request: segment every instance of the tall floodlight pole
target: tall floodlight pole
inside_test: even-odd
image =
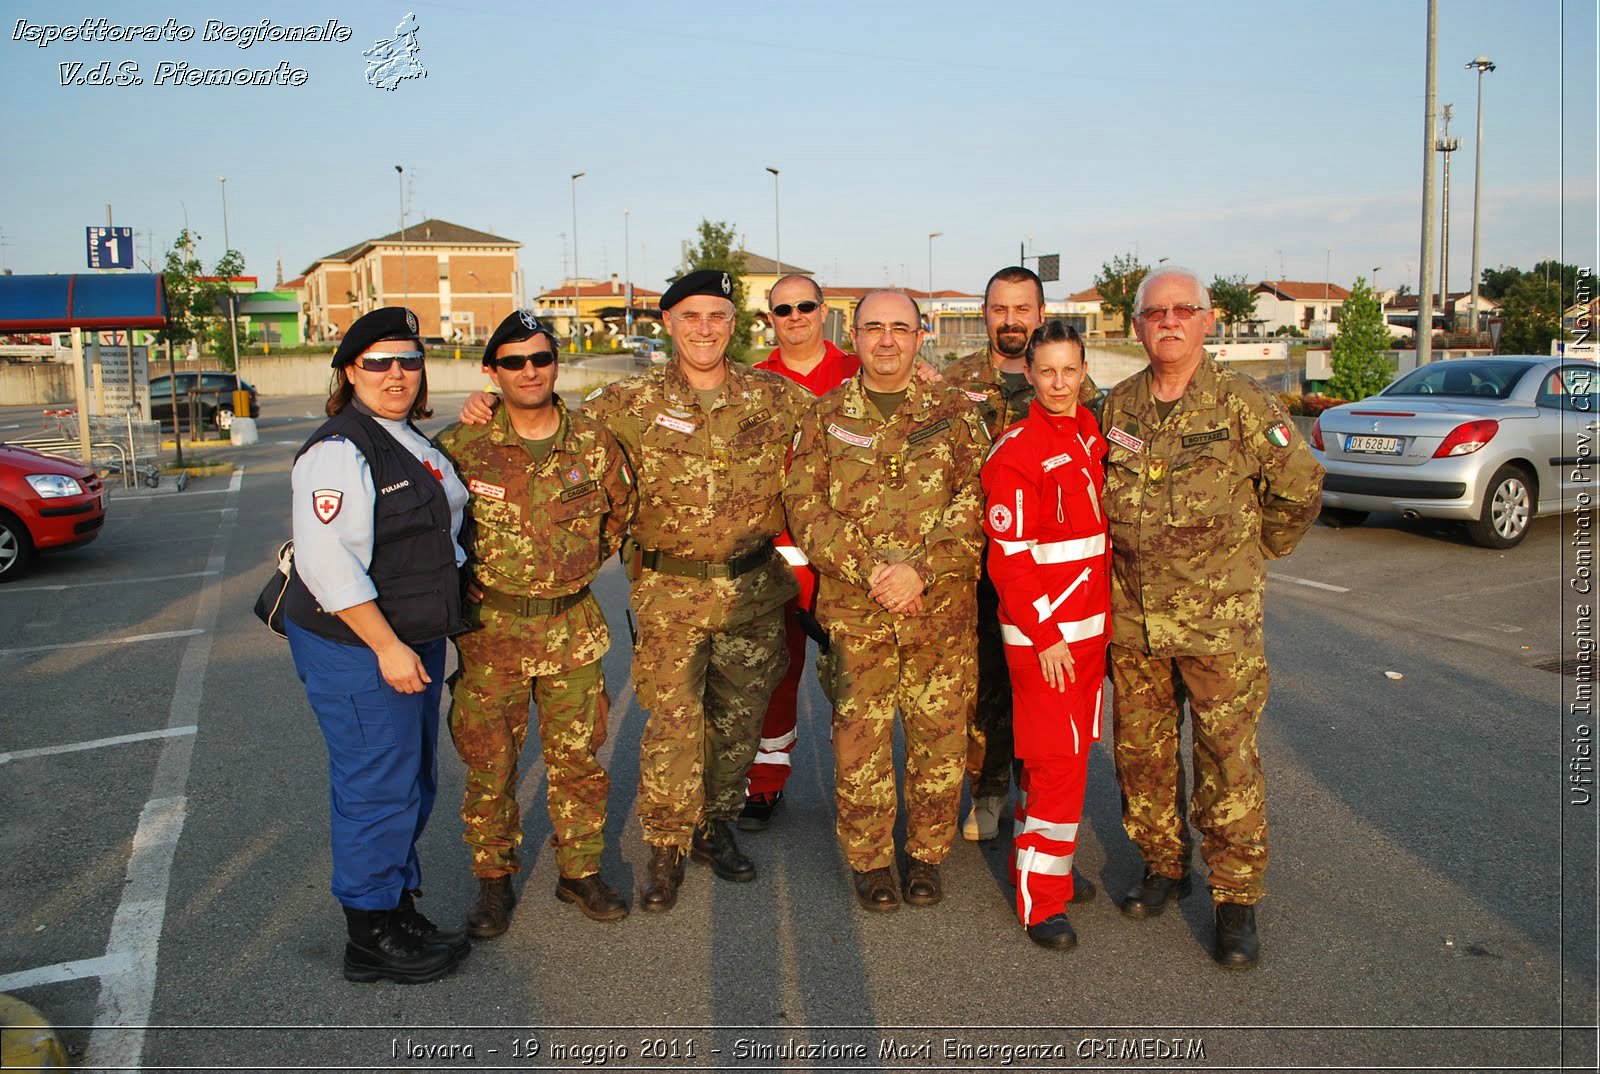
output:
[[[576,183],[578,179],[585,176],[585,171],[571,174],[571,194],[573,249],[573,310],[572,331],[574,352],[578,349],[582,340],[581,323],[579,316],[579,286],[578,235],[576,201]]]
[[[933,314],[933,240],[942,236],[942,232],[937,232],[928,233],[928,288],[927,292],[928,310],[927,315],[931,338],[934,325]]]
[[[1425,113],[1423,146],[1424,152],[1421,251],[1419,262],[1417,341],[1417,365],[1428,364],[1432,359],[1431,348],[1433,286],[1432,261],[1434,206],[1434,157],[1435,153],[1437,0],[1428,0],[1426,10]]]
[[[406,229],[403,167],[398,164],[394,166],[397,173],[397,184],[399,195],[399,212],[402,254],[402,275],[403,305],[409,308],[409,300]]]
[[[779,189],[779,170],[768,165],[765,170],[773,176],[774,183],[775,257],[777,265],[777,274],[782,275],[784,271],[781,259],[781,211]]]
[[[1449,136],[1449,124],[1453,116],[1453,104],[1446,104],[1443,108],[1443,132],[1434,145],[1444,157],[1441,192],[1442,204],[1441,217],[1440,282],[1441,308],[1448,304],[1449,262],[1450,188],[1450,172],[1451,154],[1459,148],[1459,139]]]
[[[228,291],[228,311],[231,349],[235,373],[242,378],[242,372],[239,368],[234,291],[231,278],[224,281]],[[231,247],[229,236],[228,217],[226,197],[226,176],[220,176],[219,180],[224,228],[225,258]],[[132,337],[130,333],[129,340],[131,356]]]
[[[1477,73],[1477,106],[1475,154],[1474,201],[1473,221],[1470,312],[1471,320],[1471,330],[1475,338],[1479,330],[1479,303],[1480,257],[1479,246],[1481,214],[1481,180],[1483,129],[1483,74],[1496,70],[1496,65],[1485,56],[1479,56],[1465,65],[1467,69],[1475,69]]]

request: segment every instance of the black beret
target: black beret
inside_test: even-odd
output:
[[[668,310],[682,300],[695,295],[709,295],[733,300],[733,281],[731,276],[724,271],[712,269],[698,269],[687,273],[672,283],[660,299],[659,309]]]
[[[549,340],[553,352],[559,352],[559,344],[552,330],[539,321],[530,310],[515,310],[502,321],[488,340],[483,353],[482,364],[487,366],[493,361],[502,345],[518,343],[542,335]]]
[[[424,349],[421,342],[416,315],[406,307],[383,307],[365,314],[354,322],[344,336],[335,353],[331,364],[335,368],[350,364],[376,342],[391,340],[408,340],[414,342],[419,350]]]

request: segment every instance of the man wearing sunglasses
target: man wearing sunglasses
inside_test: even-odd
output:
[[[528,311],[516,311],[499,325],[485,347],[483,363],[503,402],[488,425],[452,425],[438,437],[471,492],[463,535],[473,585],[468,595],[469,632],[457,637],[460,669],[452,681],[451,736],[468,769],[462,814],[480,892],[466,922],[474,937],[487,938],[506,932],[516,899],[511,880],[520,869],[521,809],[515,798],[520,754],[528,731],[531,699],[538,704],[538,737],[548,772],[548,803],[560,876],[555,895],[595,921],[615,921],[627,915],[627,904],[600,874],[609,780],[596,755],[605,740],[608,702],[600,661],[611,645],[606,620],[589,586],[605,560],[618,549],[638,507],[634,476],[617,441],[601,423],[569,412],[555,392],[558,354],[554,334]]]
[[[977,405],[992,438],[997,439],[1005,429],[1026,416],[1035,394],[1026,377],[1024,359],[1029,338],[1044,322],[1044,289],[1038,275],[1025,267],[1013,266],[996,271],[985,286],[983,312],[988,341],[984,348],[953,361],[941,372]],[[978,587],[979,668],[976,709],[968,733],[967,776],[973,807],[963,823],[962,834],[967,840],[986,841],[996,837],[1006,808],[1013,764],[1012,691],[998,615],[998,596],[985,568]],[[1101,394],[1091,377],[1085,374],[1078,403],[1097,412]],[[1096,888],[1081,876],[1074,884],[1074,902],[1092,899]]]
[[[793,568],[801,592],[785,611],[785,645],[789,658],[789,668],[772,695],[761,729],[756,758],[748,773],[745,802],[737,824],[741,831],[765,830],[781,800],[791,769],[790,759],[797,740],[797,696],[805,664],[807,634],[798,617],[802,610],[809,616],[815,611],[816,575],[802,551],[795,547],[786,530],[775,540],[779,553]],[[788,275],[776,282],[769,294],[769,316],[778,344],[768,358],[755,366],[787,378],[816,396],[822,396],[854,375],[861,365],[857,356],[845,353],[822,335],[827,313],[820,287],[808,276]]]
[[[1146,368],[1110,390],[1101,419],[1109,449],[1104,497],[1113,548],[1111,661],[1115,762],[1123,799],[1123,824],[1144,860],[1144,874],[1122,897],[1120,907],[1129,918],[1148,919],[1191,890],[1184,766],[1178,752],[1184,704],[1188,705],[1194,742],[1192,823],[1202,833],[1216,925],[1213,959],[1229,969],[1249,969],[1259,956],[1254,905],[1263,895],[1268,852],[1264,780],[1255,734],[1269,694],[1263,643],[1265,561],[1290,554],[1319,512],[1322,471],[1273,394],[1206,355],[1203,344],[1215,320],[1208,293],[1193,272],[1163,265],[1146,277],[1135,295],[1135,330],[1150,362]]]

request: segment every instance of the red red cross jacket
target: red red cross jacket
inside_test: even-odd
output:
[[[1101,501],[1107,448],[1092,414],[1081,405],[1072,417],[1051,416],[1035,400],[1024,418],[996,440],[981,473],[986,502],[987,567],[999,596],[999,617],[1004,643],[1040,651],[1065,639],[1073,652],[1103,650],[1110,633],[1109,540]]]

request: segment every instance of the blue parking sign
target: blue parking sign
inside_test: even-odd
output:
[[[134,262],[133,227],[88,226],[86,230],[87,264],[90,269],[119,268],[132,268]]]

